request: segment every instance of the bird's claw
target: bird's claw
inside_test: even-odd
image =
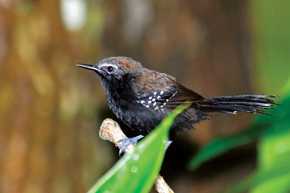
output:
[[[135,137],[122,139],[117,142],[121,142],[122,143],[121,147],[119,151],[119,156],[121,156],[122,152],[125,151],[125,150],[128,146],[132,144],[136,145],[138,141],[139,140],[143,138],[145,136],[141,135],[139,135]]]
[[[171,145],[172,141],[173,140],[169,140],[164,142],[166,143],[165,147],[165,150],[167,150],[167,148]]]

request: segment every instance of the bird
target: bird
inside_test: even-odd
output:
[[[202,121],[210,119],[213,115],[212,113],[216,113],[237,114],[237,112],[254,113],[258,113],[272,115],[265,110],[273,108],[276,104],[274,100],[278,96],[272,95],[252,94],[240,95],[218,96],[219,97],[206,98],[177,82],[175,77],[170,75],[145,68],[140,62],[136,61],[131,58],[122,56],[106,58],[93,65],[89,64],[77,64],[78,67],[94,71],[99,78],[106,95],[107,100],[109,107],[117,117],[131,129],[140,135],[132,138],[121,139],[122,145],[119,152],[120,155],[130,144],[137,144],[138,140],[149,134],[171,111],[184,102],[190,101],[192,104],[175,118],[169,132],[169,138],[166,144],[166,149],[178,135],[178,133],[194,129],[194,125]]]

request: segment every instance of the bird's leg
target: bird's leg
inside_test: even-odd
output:
[[[117,142],[121,142],[122,144],[122,145],[119,151],[119,157],[125,149],[130,145],[132,144],[136,145],[138,141],[139,140],[143,138],[145,136],[141,135],[139,135],[135,137],[122,139]],[[165,149],[167,150],[167,149],[173,141],[169,140],[168,141],[164,141],[164,143],[166,143]]]
[[[122,139],[117,142],[122,142],[122,145],[119,151],[119,157],[125,149],[130,145],[132,144],[136,145],[139,139],[141,139],[145,136],[141,135],[139,135],[135,137]]]
[[[164,143],[166,143],[165,149],[167,150],[167,149],[171,144],[173,141],[169,140],[168,141],[164,141]]]

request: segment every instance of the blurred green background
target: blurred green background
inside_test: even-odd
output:
[[[77,68],[75,63],[94,63],[106,57],[124,55],[139,61],[146,67],[173,75],[178,81],[206,97],[234,94],[273,94],[281,96],[277,103],[283,104],[271,112],[275,117],[241,114],[237,116],[219,115],[196,126],[197,130],[183,134],[171,145],[166,154],[161,173],[175,192],[204,192],[229,191],[276,192],[289,192],[290,178],[289,174],[290,144],[289,118],[290,68],[290,12],[290,2],[285,0],[278,1],[246,0],[236,1],[224,0],[212,1],[190,0],[155,1],[141,0],[98,0],[54,0],[46,1],[26,0],[20,1],[0,0],[0,192],[24,193],[53,192],[86,192],[118,159],[118,150],[111,143],[101,140],[98,135],[98,128],[105,117],[113,117],[108,108],[104,92],[98,79],[93,73]]]

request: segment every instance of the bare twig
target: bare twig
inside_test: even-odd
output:
[[[111,119],[105,119],[102,124],[100,128],[99,135],[103,140],[107,140],[113,143],[119,148],[121,147],[122,143],[118,142],[118,141],[127,137],[123,132],[118,124],[118,123]],[[155,183],[155,188],[158,193],[174,193],[165,181],[162,176],[158,175],[156,180]],[[129,145],[125,150],[126,153],[131,153],[134,149],[134,145]]]

